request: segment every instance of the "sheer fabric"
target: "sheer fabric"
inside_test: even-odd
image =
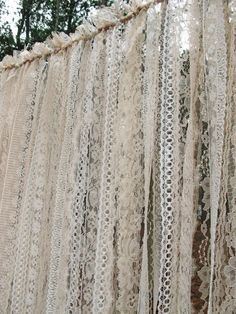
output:
[[[6,56],[1,64],[0,81],[0,314],[49,313],[116,314],[181,313],[236,313],[236,82],[236,2],[217,0],[170,0],[166,3],[140,1],[125,3],[118,1],[110,8],[102,8],[95,12],[71,36],[56,34],[45,43],[37,43],[30,52],[24,51],[14,57]]]

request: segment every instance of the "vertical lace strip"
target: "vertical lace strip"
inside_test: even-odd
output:
[[[107,32],[106,41],[106,64],[105,75],[107,75],[106,83],[105,87],[106,91],[105,96],[104,122],[103,141],[103,147],[101,171],[101,183],[98,208],[98,216],[95,263],[94,287],[93,294],[93,302],[92,313],[97,313],[112,312],[114,305],[114,291],[113,286],[114,266],[114,260],[113,237],[116,211],[115,202],[115,186],[114,181],[115,167],[115,148],[116,140],[115,127],[117,111],[117,104],[120,60],[119,54],[121,39],[120,41],[121,29],[119,26]]]
[[[115,232],[115,245],[117,252],[116,270],[117,272],[117,293],[116,310],[121,313],[126,312],[134,312],[138,305],[138,297],[140,280],[143,232],[144,204],[144,158],[143,129],[141,112],[142,106],[143,59],[143,52],[145,40],[145,34],[146,14],[144,12],[135,18],[134,23],[128,23],[127,27],[124,34],[124,41],[122,53],[122,59],[118,98],[117,129],[117,172],[116,170],[117,200],[116,227]]]
[[[61,256],[63,256],[63,243],[67,237],[63,233],[66,223],[65,217],[66,195],[68,184],[68,179],[66,174],[69,170],[69,161],[71,153],[70,152],[72,145],[72,132],[75,123],[76,99],[77,101],[76,89],[78,77],[78,70],[80,67],[81,61],[81,57],[83,50],[83,42],[76,47],[72,51],[69,62],[69,67],[70,71],[67,78],[69,82],[68,87],[69,88],[64,90],[66,101],[65,133],[62,145],[62,150],[60,158],[56,189],[55,205],[53,214],[52,227],[51,247],[48,284],[47,299],[47,313],[54,313],[57,309],[58,298],[59,296],[58,289],[62,289],[63,280],[60,281],[59,269],[61,261]],[[68,245],[67,241],[66,245]]]
[[[219,311],[223,313],[231,312],[235,312],[236,298],[234,286],[235,262],[236,261],[235,254],[235,186],[235,160],[234,156],[235,152],[235,140],[233,135],[235,131],[235,63],[235,24],[234,20],[230,19],[230,24],[226,25],[227,29],[229,47],[227,91],[226,113],[225,124],[225,132],[222,171],[222,180],[219,203],[219,214],[217,228],[216,232],[215,269],[212,296],[212,313]]]
[[[76,166],[75,170],[75,180],[76,178],[73,194],[71,230],[71,251],[69,275],[70,277],[70,287],[67,299],[67,312],[72,313],[76,311],[82,312],[83,292],[82,282],[83,284],[85,262],[86,230],[87,202],[88,179],[89,175],[90,143],[93,115],[93,87],[95,76],[97,58],[102,45],[102,41],[96,38],[94,42],[88,42],[87,45],[88,51],[84,50],[85,57],[89,58],[85,55],[90,51],[90,58],[91,62],[87,64],[87,68],[85,68],[85,76],[80,78],[85,81],[84,89],[81,101],[81,124],[77,130],[77,132],[74,145],[78,152],[78,154],[74,161]]]
[[[48,230],[46,226],[50,219],[46,216],[50,213],[46,210],[50,208],[48,201],[46,201],[47,207],[45,208],[45,202],[49,195],[47,194],[53,187],[57,167],[52,168],[51,174],[47,172],[51,159],[52,164],[56,161],[52,158],[58,156],[57,150],[59,150],[58,143],[58,136],[60,139],[60,124],[63,113],[62,107],[59,112],[60,105],[59,98],[63,88],[58,87],[61,81],[62,83],[63,73],[60,65],[62,57],[56,56],[51,63],[51,67],[48,74],[51,78],[46,87],[46,93],[58,95],[53,100],[49,107],[47,97],[45,97],[41,109],[39,122],[35,137],[35,142],[33,149],[32,158],[27,181],[25,188],[25,193],[23,201],[19,220],[18,241],[13,286],[11,310],[16,313],[21,313],[27,310],[32,313],[36,295],[36,281],[39,285],[40,280],[45,280],[46,273],[40,264],[48,259],[47,244],[48,239],[43,238],[47,235],[42,228],[43,224],[47,231]],[[43,258],[38,259],[43,250],[44,254]],[[56,80],[51,79],[57,73]],[[49,116],[53,116],[55,120],[51,120]],[[49,175],[50,180],[46,180]]]
[[[208,311],[212,314],[212,288],[214,275],[215,255],[216,228],[217,224],[219,205],[219,200],[221,181],[222,161],[222,157],[224,137],[224,125],[226,101],[226,89],[227,67],[227,53],[225,33],[225,23],[223,2],[221,0],[217,1],[209,1],[209,5],[206,12],[205,21],[205,29],[204,42],[206,57],[205,62],[207,77],[206,76],[207,96],[207,104],[209,112],[209,117],[210,131],[209,135],[210,143],[210,193],[211,215],[211,271],[209,293],[209,306]],[[216,30],[214,25],[217,25]]]
[[[180,39],[181,43],[180,62],[180,82],[179,86],[180,100],[180,154],[182,163],[182,167],[181,171],[182,179],[179,222],[180,226],[179,251],[178,286],[178,307],[182,313],[188,313],[192,312],[191,296],[193,264],[192,256],[193,244],[193,237],[196,223],[196,219],[194,190],[196,167],[196,162],[194,157],[196,148],[196,143],[198,135],[198,129],[196,121],[196,110],[198,94],[197,92],[198,86],[199,69],[200,61],[200,27],[199,20],[200,12],[198,3],[194,3],[188,2],[186,6],[185,14],[181,17],[181,30]]]
[[[177,232],[179,209],[179,141],[179,132],[178,128],[179,120],[179,106],[178,67],[179,49],[178,45],[179,33],[179,20],[176,18],[175,1],[170,1],[167,7],[165,19],[162,56],[161,98],[161,130],[160,176],[161,213],[162,224],[161,243],[161,254],[160,259],[161,261],[158,306],[159,312],[172,313],[176,308],[176,288],[177,262],[178,230]],[[175,31],[176,36],[172,36]]]
[[[152,196],[150,195],[152,188],[152,183],[154,144],[154,133],[155,119],[158,108],[158,96],[159,90],[158,86],[159,62],[159,46],[161,10],[161,5],[157,6],[154,6],[149,9],[147,14],[146,29],[147,35],[145,49],[145,53],[143,87],[143,103],[142,114],[144,138],[144,156],[145,160],[144,165],[145,204],[144,221],[144,230],[142,254],[142,262],[139,297],[139,313],[149,313],[149,310],[154,306],[151,301],[155,293],[153,280],[157,261],[154,234],[153,220],[155,216],[153,204],[150,204]]]
[[[25,66],[22,70],[19,77],[17,75],[18,84],[22,84],[22,74],[28,77],[27,83],[19,96],[15,101],[17,108],[15,116],[13,114],[14,122],[11,129],[11,138],[9,138],[9,150],[6,168],[6,171],[0,207],[0,219],[1,223],[0,231],[2,235],[0,241],[1,251],[3,255],[3,259],[0,265],[1,296],[0,300],[9,301],[11,298],[10,289],[12,281],[12,272],[14,268],[14,262],[16,246],[17,229],[24,185],[30,158],[30,145],[32,130],[32,116],[37,121],[37,88],[39,88],[39,81],[42,77],[43,73],[44,64],[37,62],[29,66]],[[3,312],[7,311],[9,304],[5,303],[0,305]],[[5,124],[4,128],[7,129]]]

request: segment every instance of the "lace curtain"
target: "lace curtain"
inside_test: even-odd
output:
[[[0,313],[94,314],[203,313],[236,313],[236,25],[236,2],[217,0],[169,0],[168,4],[138,0],[128,3],[116,1],[111,8],[102,8],[92,13],[73,35],[56,34],[45,43],[36,43],[31,52],[25,51],[11,57],[7,55],[1,63],[0,82]]]

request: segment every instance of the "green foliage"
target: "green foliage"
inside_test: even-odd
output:
[[[50,35],[52,31],[62,31],[68,34],[74,32],[76,28],[88,14],[89,10],[93,7],[97,7],[111,4],[113,0],[36,0],[20,0],[18,8],[18,20],[9,24],[9,22],[0,25],[0,60],[7,54],[12,54],[14,50],[21,50],[25,47],[30,48],[34,43],[43,41]],[[2,15],[6,16],[8,13],[6,9],[5,0],[0,0],[0,22]],[[11,27],[13,23],[17,26],[17,33],[14,37]]]
[[[0,58],[1,60],[3,56],[7,54],[12,54],[12,47],[13,47],[15,43],[11,28],[10,29],[10,25],[6,22],[1,26],[0,31]]]

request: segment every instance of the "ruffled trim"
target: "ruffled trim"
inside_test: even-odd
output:
[[[163,0],[133,0],[128,4],[121,0],[115,0],[111,7],[103,7],[98,9],[94,9],[83,22],[82,24],[78,26],[75,32],[69,35],[62,32],[59,33],[53,32],[51,37],[47,38],[45,42],[41,43],[35,43],[31,51],[25,50],[18,52],[16,51],[13,56],[6,55],[0,63],[0,71],[11,68],[16,68],[27,62],[30,62],[37,58],[46,57],[50,55],[66,48],[81,40],[89,40],[102,31],[106,30],[111,27],[113,27],[119,23],[123,23],[129,20],[143,10],[148,9],[151,4],[156,3],[163,2]]]

